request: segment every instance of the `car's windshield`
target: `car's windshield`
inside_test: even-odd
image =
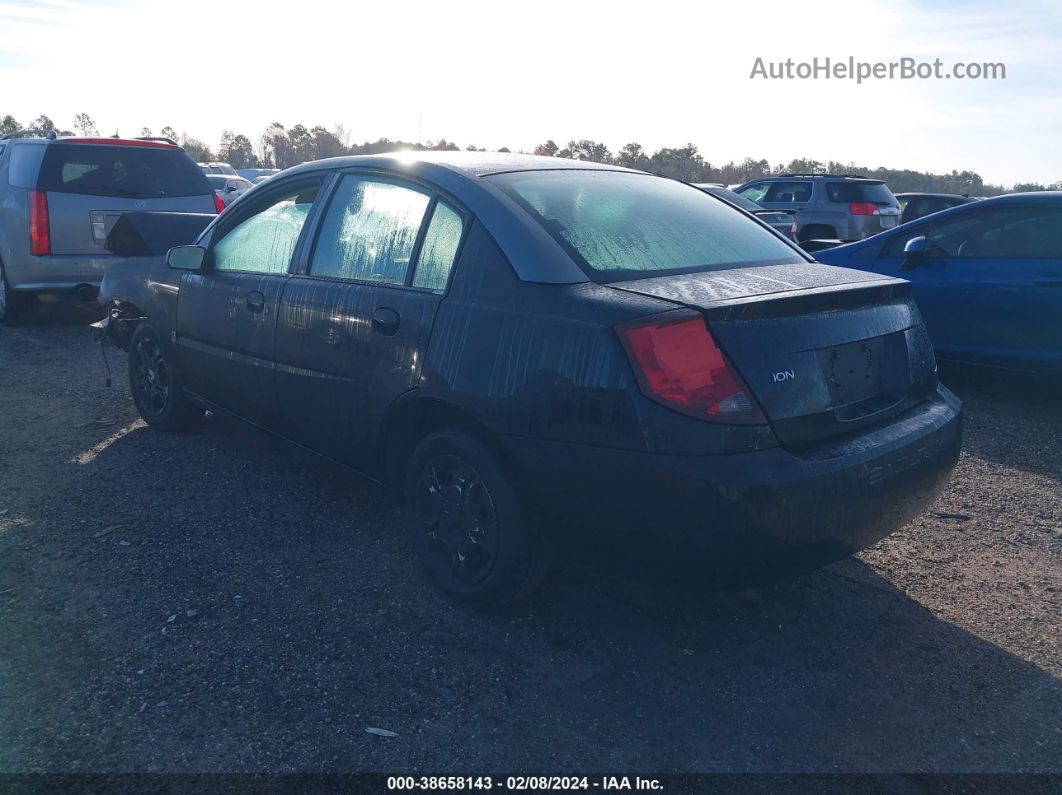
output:
[[[756,264],[778,264],[804,261],[795,249],[741,213],[696,188],[677,181],[650,175],[615,171],[561,170],[514,172],[487,177],[523,206],[595,281],[605,282],[683,272],[718,270]]]
[[[222,174],[207,174],[206,177],[212,188],[216,190],[224,189],[227,185],[230,178]]]
[[[80,194],[144,198],[155,198],[210,194],[210,189],[201,172],[183,150],[173,147],[74,144],[53,144],[48,147],[41,166],[37,187],[41,190]]]

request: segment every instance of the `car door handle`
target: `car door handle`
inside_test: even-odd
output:
[[[252,312],[257,313],[262,312],[265,305],[265,297],[260,291],[252,291],[247,295],[246,302],[247,308]]]
[[[400,322],[400,316],[395,310],[385,307],[380,307],[375,310],[373,314],[371,323],[373,330],[384,335],[389,336],[396,334],[399,328]]]
[[[1048,288],[1062,288],[1062,277],[1056,277],[1058,278],[1040,279],[1034,279],[1033,282],[1036,286]]]

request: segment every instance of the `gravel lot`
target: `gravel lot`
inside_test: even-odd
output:
[[[546,592],[519,610],[483,615],[454,607],[427,586],[401,536],[397,510],[379,490],[347,472],[235,422],[212,417],[194,434],[170,437],[138,423],[125,381],[125,356],[114,352],[115,388],[104,388],[101,358],[75,311],[51,309],[29,326],[0,333],[0,771],[386,771],[390,772],[887,771],[1062,771],[1062,399],[1028,381],[959,372],[950,381],[967,403],[966,447],[954,479],[932,512],[858,557],[792,582],[741,594],[673,592],[570,575],[554,578]],[[367,726],[396,731],[395,738],[366,733]]]

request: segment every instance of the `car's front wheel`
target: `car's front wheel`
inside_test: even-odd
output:
[[[414,451],[408,463],[404,492],[407,529],[419,557],[432,580],[449,595],[461,601],[485,607],[496,607],[522,599],[540,584],[547,567],[541,540],[522,514],[509,481],[491,451],[467,434],[454,431],[440,431],[427,436]]]
[[[141,323],[133,334],[129,349],[129,382],[134,401],[141,416],[152,427],[165,431],[183,430],[203,415],[204,410],[190,401],[184,393],[178,371],[166,346],[157,330],[147,323]]]

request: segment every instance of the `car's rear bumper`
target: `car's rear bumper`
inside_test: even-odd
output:
[[[889,231],[899,225],[900,221],[899,213],[894,215],[878,216],[851,216],[849,225],[850,237],[853,241],[862,240],[885,231]]]
[[[703,575],[725,584],[742,584],[842,558],[893,532],[922,511],[935,497],[957,460],[961,436],[961,406],[957,398],[943,387],[935,398],[881,428],[799,452],[775,448],[750,453],[716,456],[658,455],[511,438],[501,441],[519,484],[528,486],[529,506],[541,506],[559,557],[604,561],[613,568],[654,573]]]
[[[98,288],[106,271],[125,259],[112,255],[52,255],[48,256],[29,257],[15,262],[5,263],[9,285],[13,290],[30,291],[70,290],[85,285]]]

